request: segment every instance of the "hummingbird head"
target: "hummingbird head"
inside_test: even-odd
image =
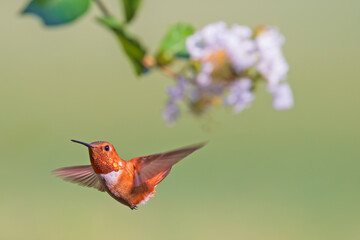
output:
[[[97,174],[106,174],[113,171],[117,171],[123,168],[124,164],[124,160],[121,159],[118,155],[115,149],[112,144],[109,143],[104,141],[98,141],[90,143],[90,144],[75,140],[71,140],[71,141],[87,146],[89,150],[90,159],[94,170]]]

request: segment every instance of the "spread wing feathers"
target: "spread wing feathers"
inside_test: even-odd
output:
[[[156,154],[134,158],[130,160],[136,166],[134,172],[134,186],[140,186],[146,181],[154,177],[163,172],[166,173],[162,179],[166,177],[170,170],[172,166],[193,152],[197,150],[205,145],[204,143],[195,145],[168,152]]]
[[[82,186],[88,187],[92,187],[97,189],[100,191],[104,192],[105,190],[104,186],[102,184],[99,180],[97,175],[94,171],[91,165],[85,165],[83,166],[75,166],[62,168],[52,171],[52,173],[65,180],[71,182],[76,183]]]

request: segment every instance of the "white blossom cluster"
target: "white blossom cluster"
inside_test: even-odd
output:
[[[186,45],[191,61],[198,67],[192,76],[185,76],[180,73],[176,79],[176,85],[168,88],[169,100],[163,114],[163,118],[171,125],[179,115],[180,112],[178,104],[183,101],[187,103],[192,111],[200,114],[219,102],[229,106],[233,106],[234,112],[238,113],[249,107],[255,97],[254,92],[254,87],[260,78],[266,81],[268,90],[273,96],[273,108],[279,110],[283,110],[291,108],[294,102],[292,92],[290,86],[285,82],[289,68],[282,52],[282,47],[285,40],[283,35],[274,27],[260,27],[254,30],[246,26],[234,25],[229,28],[225,22],[218,22],[208,25],[187,38]]]

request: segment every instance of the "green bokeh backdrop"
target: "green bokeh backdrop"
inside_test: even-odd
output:
[[[111,34],[96,24],[93,17],[100,14],[93,5],[90,15],[69,26],[47,29],[35,17],[22,17],[18,14],[27,1],[18,1],[1,1],[0,6],[0,77],[1,81],[0,94],[1,123],[0,128],[1,171],[0,180],[0,239],[187,239],[306,240],[355,240],[360,238],[360,187],[359,104],[360,14],[360,0],[333,1],[251,0],[197,1],[189,0],[177,1],[155,0],[145,2],[132,28],[154,52],[168,25],[181,21],[191,22],[199,29],[208,23],[220,20],[253,26],[265,23],[278,26],[287,39],[285,53],[291,67],[288,79],[294,91],[296,104],[291,111],[277,112],[271,108],[271,97],[262,86],[251,108],[236,116],[230,110],[218,109],[210,116],[199,120],[185,113],[173,128],[167,128],[160,116],[166,99],[165,86],[172,82],[157,71],[137,80],[133,70]],[[126,159],[136,156],[164,151],[209,139],[209,144],[177,165],[167,179],[158,186],[155,197],[136,211],[132,211],[100,192],[64,182],[50,175],[50,171],[59,167],[89,163],[87,149],[68,141],[73,138],[84,141],[107,140],[115,145],[119,154]],[[116,1],[107,0],[113,13],[121,13]]]

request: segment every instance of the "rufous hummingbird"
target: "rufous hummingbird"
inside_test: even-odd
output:
[[[55,170],[52,173],[63,179],[83,186],[96,188],[100,191],[105,192],[118,201],[132,209],[136,209],[139,205],[144,204],[155,195],[155,188],[169,173],[173,165],[181,160],[193,152],[204,146],[204,144],[200,144],[187,147],[168,152],[138,157],[126,161],[120,158],[112,144],[102,141],[92,142],[90,144],[75,140],[71,141],[87,146],[89,151],[91,165],[66,167]]]

